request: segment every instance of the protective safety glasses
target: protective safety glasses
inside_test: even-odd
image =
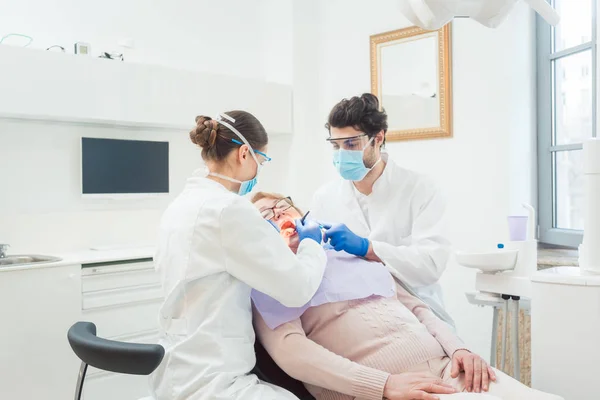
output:
[[[276,202],[272,207],[262,209],[260,212],[262,217],[267,220],[270,220],[277,214],[283,213],[293,207],[293,203],[290,197],[286,197],[278,200]]]
[[[273,159],[265,154],[265,153],[252,149],[254,153],[259,155],[262,156],[264,161],[260,164],[263,165]],[[231,139],[232,142],[239,145],[243,145],[245,144],[240,141],[235,139]]]
[[[364,133],[359,135],[351,137],[341,138],[327,138],[326,140],[332,144],[333,150],[337,150],[341,148],[347,150],[362,150],[365,146],[365,142],[366,144],[365,138],[369,138],[367,134]]]

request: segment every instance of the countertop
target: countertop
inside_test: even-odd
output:
[[[54,262],[8,266],[0,267],[0,273],[14,271],[57,267],[69,265],[76,265],[102,263],[129,260],[148,259],[154,256],[155,249],[152,245],[145,247],[139,247],[123,248],[108,250],[86,250],[61,254],[43,254],[61,258],[60,261]]]
[[[128,260],[145,259],[154,257],[155,248],[152,246],[140,247],[122,248],[110,250],[85,250],[61,254],[47,254],[59,257],[63,260],[56,262],[0,267],[0,273],[18,270],[24,270],[55,267],[69,265],[101,263]],[[538,270],[561,266],[578,266],[578,251],[573,249],[555,248],[549,248],[541,246],[538,251]]]
[[[540,247],[538,250],[538,270],[561,266],[579,266],[578,251],[573,249],[556,248]]]

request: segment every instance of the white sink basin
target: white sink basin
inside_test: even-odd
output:
[[[21,265],[30,264],[34,264],[47,263],[61,261],[61,258],[51,256],[37,255],[11,255],[0,259],[0,267]]]
[[[481,270],[483,272],[492,273],[511,270],[514,269],[517,261],[518,250],[502,249],[497,249],[492,251],[477,253],[457,252],[456,254],[457,262],[462,266]]]

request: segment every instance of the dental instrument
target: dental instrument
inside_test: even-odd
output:
[[[537,250],[535,209],[530,204],[521,204],[527,210],[528,216],[508,219],[512,241],[497,245],[497,250],[477,253],[468,253],[460,252],[456,253],[458,263],[466,267],[480,269],[476,276],[476,295],[466,294],[470,303],[478,305],[491,305],[494,309],[492,336],[491,365],[497,364],[496,356],[498,311],[501,307],[503,311],[503,321],[501,335],[501,348],[500,369],[505,370],[508,348],[507,344],[509,315],[510,311],[511,328],[510,332],[514,367],[511,375],[516,379],[520,380],[519,337],[519,317],[522,299],[531,300],[532,287],[531,278],[537,270]],[[510,225],[514,220],[518,220],[518,229]]]
[[[505,370],[506,360],[507,337],[508,315],[508,300],[510,296],[502,295],[503,303],[503,318],[502,337],[501,360],[501,370]]]
[[[519,346],[519,302],[520,298],[517,296],[511,296],[511,300],[513,308],[512,313],[513,318],[512,323],[512,331],[511,338],[512,336],[513,368],[514,366],[513,377],[520,381],[520,369]],[[503,351],[507,351],[504,348]]]
[[[498,341],[497,328],[499,317],[499,313],[497,305],[493,305],[493,320],[492,325],[493,323],[492,335],[490,363],[491,367],[497,368],[497,343]]]
[[[310,211],[311,210],[307,211],[301,219],[300,221],[303,223],[310,212]]]
[[[364,257],[367,255],[370,245],[369,239],[361,237],[353,232],[344,224],[323,224],[323,228],[325,229],[325,241],[331,243],[337,251],[344,251],[350,254],[360,257]]]
[[[312,211],[308,210],[301,219],[300,221],[304,224],[304,222],[306,218],[309,214]],[[320,230],[324,230],[325,228],[323,224],[318,221],[315,221],[319,226],[322,229]]]

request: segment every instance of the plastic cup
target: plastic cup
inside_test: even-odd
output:
[[[509,236],[511,241],[525,241],[527,236],[528,216],[509,216],[508,218],[509,232]]]

